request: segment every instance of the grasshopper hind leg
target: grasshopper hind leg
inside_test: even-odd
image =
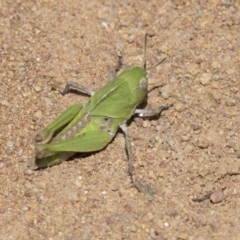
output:
[[[76,153],[74,152],[60,152],[55,154],[54,154],[44,158],[43,159],[39,159],[35,156],[30,159],[28,163],[28,168],[35,170],[36,169],[53,166],[54,165],[59,164],[68,159]]]
[[[124,123],[119,126],[123,132],[125,136],[126,150],[127,150],[128,158],[128,173],[130,177],[132,183],[135,188],[140,192],[147,193],[151,195],[152,197],[155,193],[155,190],[147,183],[143,181],[139,180],[134,180],[133,177],[133,168],[132,164],[133,164],[132,150],[131,145],[130,138],[127,127],[126,123]],[[151,116],[155,116],[161,114],[162,111],[166,110],[173,105],[168,105],[170,106],[164,106],[160,107],[157,109],[136,109],[134,113],[135,114],[139,114],[140,117],[144,117],[144,115]]]
[[[131,145],[130,138],[126,123],[124,123],[120,125],[120,127],[123,132],[125,137],[125,141],[126,147],[128,158],[128,173],[133,184],[134,184],[133,177],[133,172],[132,174],[133,169],[132,162],[132,150]]]
[[[133,185],[138,191],[143,193],[147,193],[151,196],[153,196],[155,193],[155,191],[150,185],[143,181],[139,180],[134,180],[133,178],[133,174],[132,157],[132,151],[130,139],[126,123],[124,123],[120,125],[120,127],[123,132],[125,136],[125,140],[128,157],[128,173],[130,177],[131,181]]]

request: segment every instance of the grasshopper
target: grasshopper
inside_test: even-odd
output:
[[[164,110],[168,109],[169,105],[155,109],[137,109],[137,106],[143,101],[147,94],[148,84],[146,68],[146,54],[147,34],[145,34],[144,53],[142,67],[133,67],[120,73],[118,76],[112,79],[104,86],[99,91],[95,92],[77,83],[71,81],[66,83],[65,88],[62,93],[64,95],[69,91],[70,87],[77,89],[91,96],[87,101],[82,104],[77,104],[73,105],[68,108],[50,124],[36,135],[35,140],[36,144],[35,149],[36,154],[30,165],[34,169],[51,166],[63,162],[78,152],[93,152],[98,151],[106,147],[115,136],[120,128],[123,132],[125,136],[128,159],[128,173],[133,183],[132,162],[132,153],[130,139],[126,123],[135,113],[140,116],[149,115],[158,115]]]

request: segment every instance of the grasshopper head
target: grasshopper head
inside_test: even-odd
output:
[[[147,75],[146,71],[143,68],[139,67],[134,67],[130,69],[125,71],[118,76],[118,78],[123,79],[128,83],[129,89],[133,96],[134,104],[136,103],[138,104],[143,101],[147,93],[148,84]]]

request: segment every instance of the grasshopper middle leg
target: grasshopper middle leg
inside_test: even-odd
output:
[[[164,111],[168,109],[173,106],[172,104],[167,106],[162,106],[156,109],[136,109],[134,113],[134,114],[138,114],[141,117],[146,117],[143,115],[153,116],[158,115],[162,113],[162,111]]]

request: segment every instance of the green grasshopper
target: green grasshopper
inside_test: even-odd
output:
[[[141,116],[146,115],[157,115],[170,106],[161,107],[155,110],[139,109],[135,108],[144,100],[147,94],[148,82],[146,68],[146,53],[147,33],[145,37],[143,62],[141,67],[133,67],[124,71],[110,81],[95,93],[91,90],[74,82],[67,82],[65,88],[62,93],[64,96],[69,90],[72,87],[90,95],[90,97],[85,103],[73,105],[68,108],[50,124],[36,135],[35,139],[36,143],[36,155],[32,162],[32,168],[34,169],[51,166],[63,162],[78,152],[84,153],[98,151],[106,147],[115,136],[119,128],[123,131],[126,141],[126,148],[128,156],[128,173],[133,183],[132,172],[132,153],[129,135],[126,123],[135,113]]]

